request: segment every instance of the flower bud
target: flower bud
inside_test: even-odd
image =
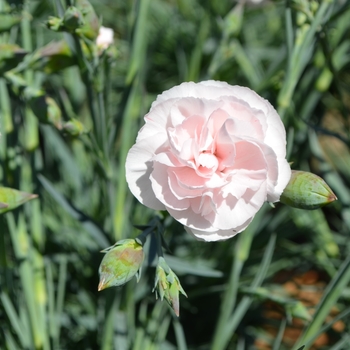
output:
[[[138,281],[140,277],[140,271],[144,256],[143,248],[139,241],[134,239],[126,239],[117,242],[112,246],[102,251],[106,254],[102,260],[99,269],[100,281],[98,287],[98,291],[114,286],[120,286],[132,279],[132,277],[136,275]]]
[[[96,43],[97,47],[101,50],[105,50],[113,43],[114,33],[113,29],[101,26],[99,29],[99,33],[97,39],[96,38]]]
[[[0,202],[0,209],[3,209],[8,208],[8,204]]]
[[[71,136],[75,137],[79,136],[85,132],[85,130],[84,126],[79,120],[75,119],[71,119],[70,121],[65,123],[63,126],[63,131]]]
[[[287,313],[294,317],[304,320],[309,321],[311,320],[311,316],[306,307],[299,301],[291,303],[289,303],[285,305],[285,306]]]
[[[76,33],[79,35],[83,36],[93,41],[97,38],[100,26],[98,16],[97,16],[93,7],[88,0],[76,0],[75,3],[76,7],[80,10],[83,15],[84,19],[84,25],[77,29]]]
[[[298,171],[293,171],[290,180],[281,196],[280,201],[283,203],[295,208],[312,210],[317,209],[338,199],[323,179],[316,175],[308,172]]]
[[[61,19],[57,17],[50,16],[46,22],[46,26],[53,31],[57,31],[55,32],[62,31],[64,28],[63,23],[62,19]]]
[[[158,292],[162,302],[164,298],[169,304],[172,308],[177,316],[179,316],[179,292],[180,292],[187,297],[187,296],[180,283],[179,279],[166,263],[163,257],[159,257],[158,263],[156,271],[156,277],[154,290],[156,290],[156,296],[158,299]]]
[[[72,6],[70,6],[66,11],[63,18],[63,24],[66,29],[70,32],[74,33],[76,29],[80,28],[84,23],[83,15],[82,14],[76,7]]]
[[[39,96],[35,97],[29,99],[29,104],[32,109],[34,113],[41,123],[53,125],[60,130],[62,127],[62,118],[61,111],[59,107],[55,101],[51,97],[44,95]]]
[[[32,199],[37,198],[37,195],[23,192],[10,188],[4,187],[0,187],[0,214],[4,213],[8,211],[16,208],[26,202]]]

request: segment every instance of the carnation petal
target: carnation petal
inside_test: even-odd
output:
[[[203,230],[210,232],[211,231],[215,231],[215,229],[212,225],[210,221],[208,220],[208,216],[204,218],[201,214],[194,212],[192,208],[188,208],[185,210],[180,211],[167,207],[167,209],[170,215],[174,217],[174,218],[185,226],[196,229]],[[196,198],[196,200],[201,200],[198,198]]]
[[[163,204],[157,199],[151,185],[150,177],[152,170],[152,164],[151,159],[153,156],[153,148],[147,141],[140,141],[131,148],[126,159],[126,178],[129,188],[135,197],[143,204],[155,210],[164,210],[165,208]]]
[[[192,235],[197,239],[209,242],[214,241],[219,241],[226,240],[233,237],[240,232],[242,232],[249,225],[252,220],[252,218],[234,230],[233,229],[225,230],[217,230],[213,232],[210,232],[187,227],[186,226],[184,227],[186,231],[187,232]]]
[[[169,169],[168,173],[169,177],[169,187],[170,189],[177,199],[188,198],[195,198],[202,195],[204,189],[203,187],[205,186],[194,186],[192,187],[186,184],[182,183],[180,179],[177,176],[176,169]]]
[[[266,182],[264,182],[256,192],[248,188],[243,195],[237,200],[237,198],[229,194],[226,198],[217,209],[217,214],[213,223],[212,222],[213,226],[223,230],[227,230],[231,228],[239,227],[255,215],[262,206],[266,200]]]
[[[278,163],[278,170],[279,172],[276,186],[274,188],[273,192],[268,193],[267,200],[270,202],[274,202],[279,201],[279,199],[283,191],[287,185],[290,179],[291,175],[291,169],[289,163],[284,159],[280,159]]]
[[[236,154],[234,166],[233,165],[234,169],[242,169],[253,170],[266,169],[267,167],[266,161],[263,153],[261,149],[257,144],[252,142],[248,140],[241,140],[235,143],[236,150]]]
[[[153,162],[153,170],[151,174],[150,173],[150,178],[153,190],[157,199],[161,202],[168,208],[170,208],[182,211],[188,208],[190,204],[189,200],[187,198],[179,199],[175,196],[169,186],[168,167],[158,162]]]

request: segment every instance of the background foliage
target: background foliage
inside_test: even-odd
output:
[[[199,0],[90,0],[97,18],[85,0],[68,1],[0,0],[0,185],[40,195],[36,199],[13,211],[0,215],[0,347],[6,349],[240,349],[294,349],[347,349],[350,342],[349,316],[350,244],[350,126],[349,122],[350,64],[350,4],[348,0],[233,1]],[[139,233],[132,224],[145,225],[155,213],[137,203],[128,191],[124,173],[125,157],[152,102],[160,92],[184,81],[215,79],[252,88],[274,105],[283,119],[288,134],[288,158],[294,169],[310,170],[322,176],[340,199],[325,209],[308,212],[277,205],[275,209],[265,206],[246,231],[226,242],[208,243],[196,241],[168,216],[162,218],[171,254],[165,258],[179,277],[189,299],[181,297],[181,317],[177,319],[167,305],[156,300],[152,291],[154,283],[154,262],[151,248],[138,285],[134,279],[123,287],[97,292],[100,251],[120,239],[134,237]],[[62,17],[69,4],[84,9],[84,22],[90,29],[82,34],[50,31],[47,24],[50,16]],[[97,19],[115,31],[115,43],[105,52],[98,51],[95,45]],[[148,241],[145,251],[153,246]]]

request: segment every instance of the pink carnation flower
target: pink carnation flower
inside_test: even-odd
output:
[[[135,144],[129,151],[126,162],[126,177],[130,190],[141,203],[156,210],[166,210],[190,232],[198,238],[208,241],[224,240],[233,236],[247,227],[265,201],[274,202],[278,201],[291,176],[290,166],[286,160],[286,135],[284,126],[279,116],[270,103],[248,88],[230,85],[224,82],[214,81],[205,81],[197,84],[192,82],[182,84],[162,93],[152,105],[150,111],[145,117],[145,124],[139,132]]]

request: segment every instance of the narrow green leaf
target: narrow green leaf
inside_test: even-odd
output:
[[[228,343],[233,334],[237,328],[240,322],[246,313],[253,300],[253,298],[249,296],[245,296],[240,302],[237,306],[233,313],[228,320],[227,324],[224,327],[221,334],[222,338],[218,343],[216,347],[212,347],[213,350],[220,350],[226,349]],[[252,289],[257,288],[261,285],[266,275],[271,262],[275,246],[276,238],[276,234],[270,236],[271,237],[267,246],[259,269],[251,285]]]
[[[178,319],[174,318],[173,320],[173,324],[176,340],[177,345],[177,349],[182,350],[187,350],[187,347],[186,340],[183,328],[181,324]]]
[[[60,337],[61,321],[61,317],[63,313],[65,293],[67,280],[67,264],[68,264],[66,255],[62,255],[60,258],[59,267],[59,274],[57,288],[57,298],[55,303],[56,307],[54,314],[56,318],[56,332],[54,340],[55,345],[57,349],[60,348]]]
[[[14,26],[20,23],[22,19],[22,16],[18,15],[14,15],[6,13],[0,13],[0,33],[2,33],[8,31]]]
[[[6,330],[4,332],[6,344],[6,349],[9,350],[18,350],[20,347],[16,342],[14,338],[11,333]]]
[[[0,119],[4,119],[1,122],[2,126],[1,130],[5,130],[6,133],[11,133],[13,130],[12,113],[11,108],[11,104],[8,89],[5,80],[2,78],[0,78]],[[1,69],[1,62],[0,64],[0,71]],[[1,52],[1,48],[0,46],[0,50]]]
[[[0,296],[1,302],[4,309],[10,321],[12,327],[19,339],[23,348],[26,348],[30,346],[27,342],[26,344],[26,338],[23,331],[23,326],[12,302],[9,297],[5,292],[2,292]]]
[[[129,69],[126,78],[126,84],[130,85],[134,78],[136,74],[140,71],[144,64],[147,45],[148,39],[147,32],[147,19],[150,2],[150,0],[145,0],[140,2],[139,12],[136,17],[137,19],[134,35],[132,47],[132,55],[130,61]]]
[[[283,337],[287,322],[287,319],[285,318],[281,321],[278,333],[273,344],[273,346],[272,350],[279,350],[281,347],[281,345]]]
[[[181,258],[177,258],[176,256],[171,256],[164,253],[164,257],[170,267],[176,271],[179,275],[184,274],[188,274],[206,277],[211,277],[218,278],[223,276],[222,272],[211,268],[205,261],[201,261],[197,259],[192,261],[187,261]]]
[[[58,192],[50,182],[42,175],[38,175],[39,180],[43,186],[56,201],[60,204],[62,208],[66,210],[72,217],[81,222],[82,226],[87,230],[96,241],[100,247],[104,247],[109,246],[109,244],[102,231],[91,219],[79,210],[72,205],[62,194]]]

